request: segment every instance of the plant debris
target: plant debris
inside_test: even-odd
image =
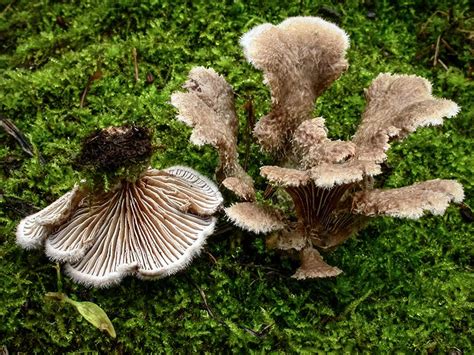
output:
[[[97,131],[91,134],[84,140],[81,152],[75,161],[77,168],[92,169],[97,172],[110,173],[116,172],[119,168],[133,166],[138,164],[142,165],[148,162],[154,150],[151,141],[152,137],[149,129],[136,126],[125,126],[121,127],[111,127]]]

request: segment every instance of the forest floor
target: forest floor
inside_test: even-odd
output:
[[[0,114],[18,127],[32,145],[31,155],[23,150],[16,140],[0,127],[0,345],[11,351],[48,353],[93,351],[122,353],[179,352],[361,352],[382,353],[405,352],[467,354],[473,352],[473,223],[469,223],[468,206],[473,206],[474,162],[472,51],[474,24],[469,1],[379,1],[291,1],[278,4],[272,1],[85,1],[70,2],[9,0],[0,2]],[[465,187],[466,207],[451,205],[443,216],[428,216],[416,221],[379,218],[325,258],[345,272],[336,278],[300,281],[290,278],[297,264],[285,256],[265,248],[264,238],[232,229],[209,238],[205,251],[184,271],[166,279],[146,282],[130,277],[110,289],[88,289],[57,273],[56,266],[37,250],[25,251],[15,244],[15,229],[20,219],[44,207],[70,189],[83,176],[72,168],[82,140],[94,130],[114,125],[135,124],[152,128],[157,149],[151,165],[160,168],[185,164],[212,178],[218,155],[209,147],[198,148],[189,143],[190,130],[175,119],[176,112],[169,103],[171,92],[179,90],[192,66],[212,67],[225,76],[234,89],[240,121],[240,142],[246,139],[244,103],[252,98],[257,119],[268,111],[270,93],[262,81],[262,74],[246,63],[238,43],[239,37],[255,25],[267,22],[277,24],[291,15],[320,16],[338,24],[350,35],[349,70],[316,102],[315,115],[325,117],[331,138],[349,139],[354,133],[365,105],[363,91],[380,72],[416,74],[431,80],[434,95],[451,99],[461,105],[461,113],[438,127],[423,128],[390,149],[385,186],[398,187],[433,178],[457,179]],[[46,292],[62,291],[75,300],[94,302],[104,309],[114,325],[117,335],[114,340],[87,323],[71,306],[44,299]],[[256,179],[259,165],[271,161],[253,143],[248,160],[249,173]],[[264,188],[264,180],[257,179],[257,187]]]

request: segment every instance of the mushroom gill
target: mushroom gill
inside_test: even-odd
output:
[[[212,215],[221,206],[222,198],[214,183],[191,169],[177,166],[164,170],[148,169],[135,183],[122,181],[113,191],[96,196],[86,193],[66,220],[52,226],[48,225],[48,212],[54,204],[41,211],[36,218],[26,217],[17,230],[18,242],[22,245],[20,238],[36,228],[25,228],[27,220],[29,226],[46,226],[50,229],[45,237],[46,254],[53,260],[67,262],[66,271],[73,279],[88,286],[103,287],[119,282],[123,277],[133,274],[144,279],[160,278],[173,274],[187,266],[193,257],[199,252],[207,237],[213,232],[216,220]]]

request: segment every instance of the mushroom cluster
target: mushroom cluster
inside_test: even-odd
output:
[[[46,255],[53,260],[67,263],[66,272],[76,281],[88,286],[103,287],[120,282],[122,278],[128,275],[135,275],[143,279],[161,278],[173,274],[187,266],[193,257],[198,254],[206,239],[214,230],[216,218],[212,216],[222,204],[222,197],[215,184],[197,172],[187,167],[176,166],[163,170],[148,168],[133,182],[122,179],[108,192],[92,189],[83,182],[39,212],[23,219],[17,229],[17,243],[27,249],[38,248],[44,245]],[[119,136],[130,135],[130,129],[114,129],[107,131]],[[129,145],[125,153],[132,151]]]
[[[348,34],[335,25],[316,17],[293,17],[278,25],[266,24],[255,27],[240,39],[246,59],[264,74],[265,83],[270,87],[272,99],[271,111],[257,122],[253,132],[262,149],[274,156],[277,165],[261,167],[260,173],[276,188],[281,187],[292,199],[297,221],[286,217],[288,212],[263,201],[258,202],[241,193],[241,186],[253,186],[249,177],[239,165],[235,148],[223,148],[236,145],[235,111],[232,92],[222,77],[213,70],[200,67],[192,70],[185,86],[187,92],[173,94],[172,103],[179,111],[179,119],[194,127],[191,141],[200,144],[209,143],[219,150],[222,166],[231,163],[232,169],[223,169],[235,183],[222,183],[243,200],[225,209],[228,218],[241,228],[257,233],[269,233],[268,244],[283,250],[292,250],[299,253],[302,265],[293,276],[298,279],[337,276],[342,270],[326,264],[318,250],[328,250],[340,244],[365,225],[369,217],[384,215],[403,218],[420,218],[425,211],[442,215],[450,202],[460,203],[464,197],[462,185],[453,180],[431,180],[396,189],[377,189],[376,176],[382,172],[381,165],[386,159],[390,141],[402,139],[419,127],[443,124],[443,118],[456,116],[460,108],[453,101],[432,97],[430,81],[414,75],[379,74],[365,93],[367,104],[358,129],[351,141],[332,140],[328,138],[324,118],[312,118],[314,101],[349,67],[345,57],[349,44]],[[209,120],[202,117],[211,117],[219,129],[209,132]]]

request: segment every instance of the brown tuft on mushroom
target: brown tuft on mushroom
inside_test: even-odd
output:
[[[222,205],[222,197],[213,183],[190,168],[177,166],[164,170],[149,169],[135,182],[122,181],[110,192],[99,194],[90,194],[77,187],[40,212],[23,220],[17,230],[17,242],[24,247],[38,247],[45,243],[46,253],[53,260],[67,262],[66,271],[75,280],[88,286],[103,287],[119,282],[126,275],[135,275],[143,279],[159,278],[170,275],[184,268],[200,250],[206,239],[213,231],[216,219],[211,215]]]
[[[219,152],[220,164],[216,172],[217,181],[243,199],[252,200],[256,197],[252,179],[248,176],[239,163],[237,148],[237,138],[238,122],[234,106],[234,98],[232,89],[225,79],[213,70],[202,67],[195,67],[190,71],[188,80],[183,86],[188,92],[176,92],[172,94],[171,103],[177,108],[179,113],[177,119],[194,128],[190,141],[199,146],[206,144],[212,145]]]
[[[137,126],[123,126],[121,127],[109,127],[95,132],[86,137],[83,143],[82,149],[75,162],[77,167],[81,168],[92,169],[101,172],[114,172],[122,167],[135,166],[141,164],[147,166],[153,152],[152,139],[150,130],[146,128]]]

